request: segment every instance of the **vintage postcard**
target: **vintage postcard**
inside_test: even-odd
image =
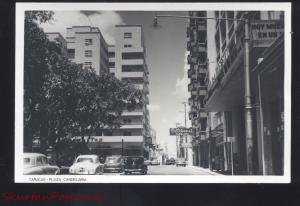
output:
[[[291,3],[16,3],[15,126],[15,183],[286,183],[290,183],[291,141]]]

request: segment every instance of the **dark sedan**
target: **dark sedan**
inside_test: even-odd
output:
[[[144,157],[142,156],[130,156],[126,158],[124,168],[125,175],[126,175],[134,173],[147,174],[147,165],[145,165],[144,161]]]

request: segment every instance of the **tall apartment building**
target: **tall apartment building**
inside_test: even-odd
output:
[[[190,67],[188,71],[188,78],[190,79],[190,83],[188,86],[188,91],[192,94],[188,101],[190,108],[189,119],[191,120],[191,124],[194,131],[192,143],[193,149],[193,164],[197,166],[208,167],[208,140],[206,135],[207,113],[204,107],[204,99],[207,92],[207,83],[206,79],[207,67],[207,19],[198,19],[192,17],[207,17],[207,11],[192,11],[188,13],[191,17],[189,20],[189,25],[187,29],[187,36],[189,40],[187,43],[187,49],[190,53],[187,58]]]
[[[115,30],[115,45],[107,45],[99,29],[95,27],[83,26],[74,26],[67,29],[68,57],[77,63],[83,63],[84,66],[95,68],[97,74],[100,75],[105,72],[110,73],[120,80],[128,82],[137,88],[143,91],[143,106],[133,111],[123,111],[121,119],[121,128],[109,128],[105,129],[100,133],[92,137],[88,145],[94,153],[105,156],[112,155],[143,155],[148,156],[149,147],[146,142],[147,137],[150,137],[150,129],[149,112],[147,108],[149,101],[148,97],[149,91],[148,86],[149,82],[148,75],[149,74],[146,62],[146,51],[143,33],[141,25],[116,25]]]
[[[115,30],[115,45],[108,46],[109,68],[110,73],[114,74],[116,78],[134,85],[134,87],[143,91],[143,97],[144,103],[142,107],[132,111],[123,111],[122,116],[122,126],[118,129],[108,130],[104,132],[104,136],[101,138],[108,139],[106,138],[114,139],[116,143],[115,145],[110,145],[112,149],[110,150],[106,150],[105,155],[119,154],[128,155],[142,155],[149,156],[146,154],[149,150],[146,140],[147,138],[151,137],[150,130],[150,126],[149,111],[147,107],[149,103],[148,95],[149,91],[148,85],[149,83],[148,74],[149,74],[146,61],[146,50],[144,42],[143,30],[141,25],[116,25]]]
[[[222,18],[235,19],[248,18],[250,21],[250,61],[251,87],[253,134],[253,141],[252,156],[254,164],[254,174],[271,175],[279,175],[283,174],[283,96],[283,73],[284,69],[283,62],[283,38],[282,36],[284,31],[283,12],[277,11],[253,11],[249,12],[241,11],[216,11],[214,14],[216,18]],[[229,174],[248,174],[245,121],[245,105],[244,100],[245,92],[244,81],[245,83],[244,70],[244,22],[221,19],[215,21],[215,30],[216,60],[218,63],[215,69],[209,70],[209,74],[208,92],[205,98],[205,108],[210,112],[208,124],[210,144],[208,145],[211,164],[211,168]],[[231,141],[233,141],[231,149]]]
[[[108,46],[102,35],[98,27],[82,26],[73,26],[67,29],[67,36],[66,36],[68,52],[68,58],[76,63],[83,64],[83,67],[91,67],[95,69],[96,74],[100,75],[105,72],[109,72],[108,67]]]

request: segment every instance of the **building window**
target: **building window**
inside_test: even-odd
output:
[[[144,83],[144,78],[140,77],[130,77],[132,78],[128,77],[126,78],[122,78],[122,81],[125,82],[133,84],[140,84]]]
[[[142,65],[122,65],[122,72],[143,72],[144,70],[144,66]]]
[[[131,136],[132,135],[131,132],[123,132],[123,136]]]
[[[124,48],[129,48],[133,46],[130,44],[124,44]]]
[[[127,118],[124,118],[123,121],[124,124],[131,124],[131,119]]]
[[[143,52],[129,52],[127,53],[122,53],[122,59],[143,59],[144,57],[144,56]]]
[[[109,64],[109,68],[114,68],[115,66],[115,62],[109,62],[108,66]]]
[[[92,62],[84,62],[84,68],[87,69],[92,67]]]
[[[115,57],[115,52],[108,52],[108,57],[111,58]]]
[[[92,57],[92,50],[85,50],[85,57]]]
[[[124,35],[124,39],[128,39],[132,38],[132,33],[130,32],[125,32]]]
[[[88,46],[93,44],[93,43],[92,39],[85,39],[85,46]]]
[[[70,59],[74,59],[75,57],[75,49],[69,49],[67,50],[68,54],[68,58]]]

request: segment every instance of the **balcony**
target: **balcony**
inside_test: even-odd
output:
[[[207,30],[207,28],[206,24],[200,24],[202,25],[198,25],[198,27],[197,27],[199,31],[203,31]]]
[[[198,74],[206,74],[207,72],[207,65],[205,64],[200,64],[198,65],[197,66]]]
[[[188,56],[187,58],[188,64],[196,64],[198,60],[197,57],[189,55]]]
[[[207,112],[204,112],[203,110],[199,112],[199,117],[202,118],[207,118],[208,114],[207,116]]]
[[[191,106],[190,111],[193,112],[198,112],[198,108],[195,106]]]
[[[124,111],[122,114],[122,116],[143,116],[144,112],[143,114],[143,111],[139,110],[137,111]]]
[[[122,72],[122,78],[131,78],[135,77],[136,78],[143,78],[144,76],[144,72]]]
[[[149,100],[148,95],[144,95],[143,101],[144,99],[144,104],[149,104]]]
[[[204,96],[207,95],[207,86],[200,86],[199,89],[199,94],[200,96]]]
[[[139,125],[138,123],[132,124],[134,123],[130,124],[127,124],[121,125],[120,129],[143,129],[143,124],[142,121]]]
[[[198,117],[197,112],[191,112],[190,110],[189,115],[189,120],[191,120]]]
[[[188,78],[192,78],[192,75],[195,74],[195,70],[193,68],[189,68],[191,69],[188,69]]]
[[[123,58],[122,63],[122,65],[144,65],[145,62],[144,59],[128,59],[124,60]]]
[[[149,89],[148,84],[144,84],[143,88],[144,87],[143,89],[145,90],[143,90],[145,94],[149,94]]]
[[[191,47],[191,44],[189,40],[187,43],[187,51],[190,51]]]
[[[199,82],[193,82],[189,84],[188,85],[188,90],[189,92],[195,90],[197,90],[200,85]]]

